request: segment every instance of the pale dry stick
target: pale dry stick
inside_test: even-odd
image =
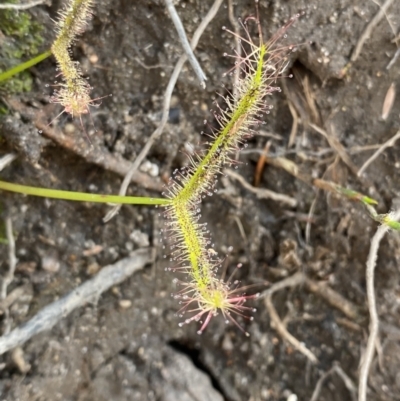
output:
[[[8,243],[8,254],[9,266],[7,274],[2,278],[1,288],[0,293],[0,300],[4,300],[6,298],[8,285],[13,281],[17,260],[15,253],[15,241],[13,233],[12,225],[12,221],[10,217],[6,217],[5,221],[6,231],[6,236]]]
[[[300,285],[305,284],[311,292],[315,292],[316,294],[321,296],[329,303],[340,310],[349,317],[354,317],[356,314],[356,307],[351,302],[347,300],[330,288],[325,288],[325,293],[321,292],[321,288],[317,288],[320,284],[308,278],[303,272],[298,272],[293,275],[276,283],[260,294],[259,298],[265,298],[265,304],[276,331],[294,347],[300,352],[304,354],[312,363],[317,363],[318,360],[313,353],[292,335],[288,331],[280,319],[278,314],[272,303],[272,295],[276,292],[289,287],[293,288]]]
[[[124,176],[128,173],[131,166],[129,161],[119,156],[114,155],[101,147],[94,147],[83,137],[74,136],[68,135],[58,129],[51,128],[45,120],[44,122],[44,113],[38,113],[35,122],[36,127],[43,132],[43,135],[51,139],[63,147],[84,158],[87,162],[96,164],[109,171],[114,172],[122,176]],[[131,180],[135,182],[139,185],[149,190],[162,191],[162,183],[159,179],[155,179],[144,173],[136,171],[132,175]]]
[[[374,284],[374,272],[376,265],[380,243],[389,228],[388,226],[383,224],[384,225],[379,226],[375,234],[372,239],[366,266],[366,276],[367,296],[370,319],[370,331],[365,352],[360,361],[360,369],[358,393],[358,401],[367,401],[367,386],[369,371],[372,361],[374,355],[375,347],[379,329],[379,320],[376,303]],[[390,214],[390,219],[396,221],[400,218],[400,211],[395,212]]]
[[[357,399],[357,388],[355,384],[354,384],[352,380],[340,366],[339,364],[336,364],[334,368],[335,368],[335,371],[339,377],[340,377],[351,394],[352,400],[356,401]]]
[[[318,190],[315,197],[314,198],[309,210],[308,215],[308,217],[305,230],[305,241],[308,246],[310,244],[311,232],[311,227],[312,217],[313,217],[317,202],[319,193],[319,190]]]
[[[358,169],[352,161],[345,148],[340,142],[334,135],[330,135],[324,130],[313,123],[309,123],[309,126],[319,133],[327,140],[329,144],[337,153],[341,159],[348,167],[353,174],[357,176]]]
[[[351,302],[338,293],[330,287],[325,283],[312,280],[306,277],[305,278],[305,284],[308,290],[313,293],[319,296],[326,301],[332,306],[341,311],[345,315],[352,320],[357,319],[360,315],[359,311],[356,305]]]
[[[360,153],[378,149],[380,148],[381,144],[375,144],[371,145],[359,146],[354,146],[346,150],[350,154],[358,154]],[[301,156],[304,155],[307,157],[314,157],[319,159],[327,154],[335,152],[333,148],[326,148],[319,151],[312,151],[304,152],[300,153]],[[269,153],[268,157],[272,158],[285,157],[286,155],[295,154],[299,155],[299,151],[292,149],[294,150],[277,151],[274,153]],[[254,148],[252,149],[243,149],[239,152],[242,154],[257,154],[261,155],[265,154],[265,150],[260,148]],[[279,140],[283,140],[283,138],[270,133],[263,134],[255,133],[255,136],[260,136],[269,138],[273,138]]]
[[[288,103],[289,109],[293,119],[291,131],[287,147],[291,148],[295,142],[296,136],[297,136],[299,120],[299,117],[295,108],[291,100],[288,97]]]
[[[188,59],[192,67],[200,82],[200,83],[204,90],[206,86],[205,82],[207,78],[194,54],[191,46],[188,40],[182,23],[178,14],[177,13],[172,0],[165,0],[166,7],[174,24],[179,37],[181,43]]]
[[[400,138],[400,130],[398,130],[396,134],[387,141],[380,146],[376,151],[362,166],[357,173],[359,177],[363,174],[368,167],[385,149],[394,145],[396,141]]]
[[[152,247],[135,251],[130,256],[119,261],[114,264],[103,267],[97,275],[72,291],[67,295],[40,310],[31,320],[16,328],[6,335],[0,337],[0,355],[18,346],[20,346],[29,340],[34,336],[44,331],[49,330],[63,318],[70,314],[75,309],[89,302],[95,302],[101,294],[113,286],[118,285],[134,273],[141,270],[145,265],[154,262],[154,255]]]
[[[349,391],[351,395],[353,401],[357,400],[356,399],[356,388],[352,381],[349,377],[343,370],[338,363],[334,363],[333,367],[328,371],[323,374],[318,381],[316,385],[311,398],[310,401],[317,401],[318,399],[324,383],[327,378],[335,372],[342,380]]]
[[[8,251],[9,267],[8,271],[5,276],[1,278],[0,299],[3,303],[7,297],[7,290],[9,285],[13,282],[14,278],[15,269],[17,264],[17,259],[15,253],[15,241],[13,233],[12,225],[12,221],[10,217],[5,218],[6,236],[8,244]],[[9,318],[9,309],[4,310],[5,315],[4,322],[4,328],[3,335],[8,333],[11,328],[11,322]]]
[[[33,1],[23,4],[0,4],[0,9],[8,9],[21,10],[25,10],[34,7],[38,5],[44,4],[49,5],[49,0],[35,0],[37,1]],[[51,6],[51,1],[50,4]]]
[[[271,295],[280,290],[290,287],[292,288],[301,285],[305,285],[308,290],[322,298],[333,307],[339,310],[350,319],[355,319],[360,315],[357,306],[350,301],[346,299],[334,290],[323,283],[318,282],[307,277],[306,274],[300,271],[280,281],[275,283],[269,288],[264,291],[260,294],[259,298],[263,298]]]
[[[176,83],[182,68],[187,59],[186,55],[182,55],[178,61],[171,76],[165,92],[161,120],[157,128],[151,135],[143,148],[132,164],[125,176],[120,188],[119,195],[121,196],[125,196],[129,185],[133,176],[137,171],[138,168],[150,150],[155,141],[160,137],[168,120],[168,116],[172,94]],[[213,5],[196,30],[193,36],[191,43],[192,49],[195,49],[201,36],[208,25],[215,16],[219,9],[223,1],[224,0],[215,0]],[[118,212],[123,205],[115,205],[107,214],[103,219],[104,222],[107,222],[113,218]]]
[[[17,155],[13,153],[10,153],[0,158],[0,171],[1,171],[8,165],[17,158]]]
[[[313,363],[318,363],[318,359],[305,345],[298,340],[291,334],[288,331],[282,322],[272,302],[272,295],[267,295],[264,302],[270,316],[271,320],[271,326],[279,333],[281,337],[289,342],[293,347],[304,355]]]
[[[315,102],[315,97],[313,92],[312,92],[308,75],[306,75],[302,81],[301,81],[303,89],[304,94],[309,111],[311,115],[311,119],[315,124],[320,125],[320,120],[321,120],[319,112]]]
[[[16,302],[22,296],[32,292],[32,288],[30,284],[26,284],[21,286],[14,289],[9,293],[8,293],[6,298],[0,301],[0,316],[4,314],[12,304]]]
[[[393,107],[396,95],[396,87],[394,82],[392,82],[386,94],[382,108],[381,119],[385,121],[388,117]]]
[[[15,98],[8,98],[8,104],[16,111],[17,111],[27,119],[33,120],[37,128],[43,132],[43,135],[51,139],[62,147],[84,158],[87,162],[95,164],[107,170],[122,176],[128,174],[131,164],[127,159],[115,156],[99,146],[93,147],[89,144],[87,140],[81,136],[75,136],[67,135],[60,130],[51,128],[45,118],[47,115],[52,113],[52,111],[46,112],[46,110],[53,110],[54,105],[45,106],[40,113],[35,109],[27,106]],[[139,185],[147,189],[161,192],[163,187],[161,181],[155,179],[144,173],[134,171],[132,175],[131,179]]]
[[[378,12],[368,24],[364,30],[357,43],[351,55],[350,59],[350,63],[354,63],[359,56],[361,52],[365,42],[370,38],[371,34],[374,29],[386,14],[387,11],[393,2],[393,0],[386,0],[384,4],[380,8]]]
[[[238,181],[243,187],[256,195],[260,199],[270,199],[279,202],[283,203],[291,207],[294,207],[298,204],[296,199],[284,194],[277,193],[267,189],[263,189],[254,187],[247,182],[240,174],[236,173],[228,169],[226,169],[222,172],[226,175]]]
[[[139,57],[136,57],[134,58],[137,63],[144,68],[148,70],[162,68],[165,66],[163,64],[147,65],[141,61]]]
[[[334,372],[334,368],[333,367],[327,371],[319,378],[315,387],[311,398],[310,401],[317,401],[319,397],[323,385],[327,378]]]
[[[258,298],[259,299],[269,296],[270,296],[276,292],[289,287],[295,287],[304,284],[306,276],[303,272],[298,272],[288,277],[276,283],[275,283],[269,288],[263,291]]]
[[[272,300],[272,296],[275,292],[279,291],[288,287],[295,287],[303,284],[305,280],[305,274],[302,272],[297,272],[291,276],[284,279],[274,284],[269,288],[260,294],[259,298],[265,298],[265,304],[271,319],[275,326],[276,331],[285,339],[297,349],[304,354],[314,363],[318,360],[312,353],[293,336],[289,333],[281,321],[277,312],[273,305]],[[306,350],[306,353],[302,352]]]
[[[393,66],[399,57],[400,55],[400,46],[395,53],[393,57],[389,63],[388,64],[386,68],[388,70]]]
[[[398,39],[396,39],[397,32],[397,28],[391,21],[388,15],[387,14],[387,10],[385,11],[385,15],[388,25],[389,25],[392,32],[394,38],[392,41],[392,43],[396,43],[397,44]],[[382,7],[381,6],[380,2],[376,0],[372,0],[378,7]]]

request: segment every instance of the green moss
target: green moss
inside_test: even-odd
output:
[[[0,9],[0,72],[5,71],[37,54],[43,42],[43,27],[32,19],[31,15],[27,11],[11,10],[6,10]],[[17,93],[30,91],[32,87],[32,76],[27,70],[17,75],[0,86],[0,91],[8,93]],[[17,0],[6,0],[5,3],[17,3]]]

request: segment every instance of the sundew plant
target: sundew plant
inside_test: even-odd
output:
[[[213,249],[212,240],[206,222],[200,222],[202,200],[217,191],[216,186],[222,167],[234,164],[231,154],[246,146],[246,142],[268,114],[272,106],[268,102],[269,97],[280,90],[278,83],[288,64],[288,57],[295,47],[280,45],[281,39],[286,36],[286,31],[300,16],[296,15],[289,21],[268,41],[263,40],[259,18],[248,17],[242,24],[244,36],[235,38],[241,41],[242,54],[224,55],[232,57],[235,63],[232,69],[238,68],[240,72],[234,93],[223,97],[213,113],[218,128],[208,130],[208,148],[201,153],[191,157],[189,166],[174,172],[163,194],[165,198],[143,198],[88,194],[29,187],[0,181],[0,189],[34,195],[72,200],[157,205],[164,208],[165,224],[163,231],[169,242],[171,265],[169,270],[180,274],[178,282],[182,287],[175,296],[181,306],[179,313],[181,325],[195,321],[200,323],[199,333],[203,332],[212,318],[219,314],[245,332],[236,319],[237,315],[249,318],[254,309],[245,305],[245,301],[258,295],[247,295],[238,281],[224,280],[219,271],[222,261]],[[70,0],[61,13],[57,25],[58,35],[51,48],[57,62],[62,81],[52,100],[64,107],[63,111],[75,116],[86,114],[92,101],[89,95],[90,87],[75,62],[70,58],[70,48],[78,34],[82,32],[90,16],[95,0]],[[254,24],[258,29],[258,39],[254,42],[248,30],[247,24]],[[224,27],[226,32],[237,35]]]
[[[233,55],[241,72],[235,96],[229,95],[223,98],[223,106],[218,104],[215,116],[219,128],[210,133],[209,149],[202,154],[192,158],[190,167],[175,172],[170,181],[167,192],[171,202],[167,207],[167,237],[173,240],[171,262],[178,265],[180,270],[185,273],[186,279],[182,280],[183,290],[175,296],[183,303],[182,314],[191,313],[184,323],[203,320],[199,333],[203,331],[212,317],[221,312],[224,318],[240,327],[232,314],[244,315],[251,308],[244,306],[245,300],[253,296],[245,295],[242,289],[237,287],[238,283],[231,283],[218,278],[218,268],[222,261],[217,259],[211,247],[210,234],[207,229],[207,223],[199,223],[202,199],[213,194],[222,166],[234,164],[229,155],[245,146],[246,139],[252,136],[253,129],[262,123],[263,115],[268,114],[271,107],[268,103],[268,96],[280,90],[277,80],[287,66],[287,55],[293,47],[279,47],[278,42],[288,28],[300,15],[296,15],[269,41],[264,44],[259,26],[259,44],[254,43],[245,26],[250,18],[243,25],[247,36],[241,39],[244,57]]]
[[[65,5],[63,10],[59,14],[59,18],[56,24],[57,33],[57,37],[52,45],[51,50],[57,62],[59,71],[63,81],[59,86],[52,98],[52,102],[61,104],[64,108],[63,112],[69,113],[73,116],[80,116],[89,112],[88,106],[91,104],[90,93],[91,88],[87,81],[83,78],[81,70],[76,62],[71,59],[70,53],[70,49],[78,35],[83,31],[91,16],[91,10],[94,0],[74,0]]]

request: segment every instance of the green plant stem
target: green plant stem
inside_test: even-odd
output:
[[[49,57],[49,56],[53,53],[49,50],[31,59],[12,68],[2,73],[0,73],[0,82],[4,81],[21,72],[33,66]]]
[[[23,185],[0,181],[0,190],[4,190],[23,194],[49,198],[76,201],[104,203],[126,204],[147,205],[167,205],[171,204],[171,200],[169,199],[145,197],[134,197],[113,195],[97,194],[86,193],[70,191],[57,190],[27,186]]]

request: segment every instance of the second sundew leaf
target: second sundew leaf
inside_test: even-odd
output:
[[[180,269],[187,275],[187,281],[182,283],[185,287],[176,297],[182,299],[183,307],[180,313],[190,312],[194,314],[183,322],[187,323],[204,318],[199,332],[203,331],[212,317],[220,313],[243,330],[233,317],[232,313],[243,315],[244,311],[251,309],[243,305],[246,299],[255,296],[246,296],[240,288],[231,289],[230,284],[216,277],[216,273],[220,260],[216,259],[205,225],[199,223],[201,200],[206,195],[211,195],[216,182],[216,177],[223,165],[231,162],[230,153],[238,148],[251,135],[253,126],[260,124],[260,114],[267,113],[270,107],[265,104],[265,97],[281,89],[273,85],[285,67],[288,48],[279,48],[275,46],[277,41],[298,16],[287,24],[266,44],[255,45],[250,39],[241,39],[250,48],[245,57],[238,60],[242,73],[236,98],[226,97],[226,110],[217,105],[220,113],[215,116],[220,128],[212,135],[213,141],[203,157],[192,158],[190,167],[182,170],[176,170],[168,188],[171,203],[167,208],[167,237],[174,242],[171,247],[172,253],[172,262],[180,265]],[[190,309],[191,305],[197,305]]]
[[[59,103],[64,107],[64,111],[74,116],[80,116],[89,112],[88,107],[94,103],[90,96],[91,87],[88,82],[82,77],[82,72],[75,62],[70,58],[70,48],[79,34],[81,34],[91,17],[91,10],[95,1],[93,0],[68,0],[63,10],[59,13],[60,17],[57,23],[57,28],[58,34],[51,48],[52,52],[56,58],[63,81],[50,100],[54,103]]]

